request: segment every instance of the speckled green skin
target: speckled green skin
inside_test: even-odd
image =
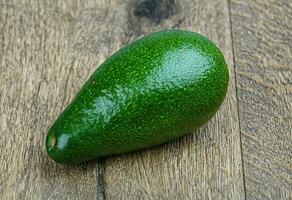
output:
[[[105,61],[95,72],[85,84],[75,98],[59,117],[50,130],[47,137],[46,145],[48,153],[55,161],[62,163],[79,163],[102,156],[132,151],[164,143],[179,137],[197,128],[209,120],[219,108],[225,96],[228,84],[228,69],[222,54],[215,44],[202,35],[192,32],[177,30],[169,30],[155,33],[138,40],[117,52]]]

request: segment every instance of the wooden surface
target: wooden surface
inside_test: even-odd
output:
[[[292,47],[292,1],[206,0],[128,0],[32,1],[0,1],[0,199],[179,199],[292,199]],[[176,141],[150,149],[123,155],[107,157],[78,166],[64,166],[55,163],[48,158],[44,146],[44,140],[49,127],[74,96],[87,78],[108,56],[131,41],[146,34],[168,28],[180,28],[198,32],[207,35],[222,49],[230,69],[230,82],[227,96],[220,110],[210,122],[200,129]]]
[[[245,180],[246,194],[247,199],[292,199],[292,1],[280,0],[282,1],[275,1],[271,0],[265,1],[231,0],[231,16],[236,78],[237,82],[239,115],[241,131],[243,159]]]

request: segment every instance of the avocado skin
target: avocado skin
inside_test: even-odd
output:
[[[140,39],[121,49],[106,60],[90,77],[70,104],[60,115],[49,131],[46,140],[46,148],[49,155],[52,159],[60,163],[78,163],[87,161],[98,157],[128,152],[137,150],[164,143],[177,138],[199,127],[212,118],[222,103],[226,94],[229,79],[228,68],[222,54],[213,42],[200,34],[187,31],[172,29],[151,34]]]

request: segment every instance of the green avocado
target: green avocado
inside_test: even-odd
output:
[[[70,104],[60,115],[49,131],[46,140],[46,148],[49,155],[52,159],[60,163],[79,163],[103,156],[128,152],[146,148],[174,140],[199,127],[212,118],[222,103],[226,94],[229,79],[228,68],[222,54],[215,44],[205,37],[197,33],[172,29],[151,34],[135,41],[117,52],[107,59],[90,77]]]

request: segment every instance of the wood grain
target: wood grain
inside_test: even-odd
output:
[[[0,199],[94,199],[98,198],[97,189],[96,167],[94,163],[89,163],[82,167],[78,166],[62,166],[51,161],[46,154],[44,147],[44,139],[48,129],[57,116],[65,107],[86,79],[95,68],[112,50],[120,42],[115,40],[115,34],[109,34],[108,29],[114,30],[114,24],[107,23],[103,25],[104,20],[105,12],[111,7],[107,3],[95,1],[20,1],[2,1],[0,7],[0,129]],[[107,9],[99,11],[104,5]],[[115,18],[119,18],[111,14]]]
[[[269,0],[265,1],[231,0],[232,22],[232,32],[233,36],[239,106],[239,111],[242,139],[242,145],[247,199],[292,199],[292,86],[292,2],[284,0],[277,1]]]
[[[219,113],[207,124],[199,130],[171,143],[147,150],[126,154],[122,156],[113,156],[104,160],[104,170],[105,198],[110,199],[244,199],[244,191],[240,145],[240,138],[233,66],[233,61],[229,14],[227,1],[192,1],[188,0],[161,2],[166,6],[170,6],[173,11],[167,14],[155,14],[170,9],[163,9],[160,3],[156,9],[151,5],[145,6],[144,1],[133,1],[115,0],[117,6],[115,12],[120,18],[114,20],[121,20],[122,25],[114,28],[121,29],[126,33],[120,47],[136,38],[151,32],[173,27],[177,27],[202,33],[214,40],[223,51],[230,68],[230,84],[227,97]],[[144,15],[138,14],[139,6],[144,6]],[[150,8],[156,10],[153,15],[148,15]]]

